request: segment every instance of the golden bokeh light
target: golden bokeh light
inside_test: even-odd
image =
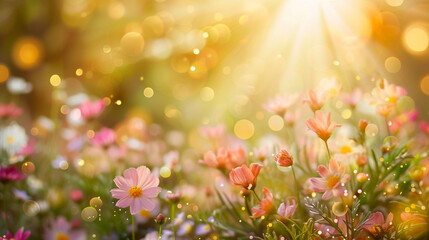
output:
[[[215,95],[215,93],[213,89],[209,87],[206,87],[202,88],[202,89],[200,93],[200,97],[203,101],[208,102],[212,100],[213,100],[213,99]]]
[[[254,124],[250,121],[246,119],[241,119],[235,123],[234,130],[235,135],[239,138],[245,140],[251,138],[254,134],[255,129]]]
[[[423,77],[420,82],[420,88],[423,93],[427,95],[429,95],[429,75],[428,75],[424,77]]]
[[[388,72],[392,73],[396,73],[400,71],[401,67],[401,62],[398,58],[394,57],[388,57],[385,61],[385,67]]]
[[[15,65],[20,68],[24,70],[29,70],[34,68],[39,65],[44,52],[43,47],[40,41],[33,37],[24,37],[17,40],[13,46],[12,53],[12,59]]]
[[[403,42],[405,47],[412,53],[420,53],[426,51],[428,47],[429,43],[429,35],[427,30],[424,26],[423,24],[416,23],[411,25],[406,28],[403,34]]]
[[[152,88],[148,87],[144,89],[144,93],[143,91],[145,97],[149,98],[153,97],[154,94],[154,90]]]
[[[127,55],[130,56],[134,56],[132,57],[138,56],[142,53],[144,46],[144,40],[141,34],[137,32],[127,32],[122,38],[120,42],[122,51]]]
[[[0,83],[4,82],[9,78],[10,72],[7,66],[2,64],[0,64]]]
[[[283,118],[277,115],[274,115],[270,117],[268,121],[269,128],[274,131],[280,131],[284,126],[284,122]]]
[[[59,75],[55,74],[51,76],[50,79],[50,84],[55,87],[59,86],[61,83],[61,79]]]
[[[394,7],[398,7],[402,5],[404,1],[405,0],[386,0],[386,3],[391,6]]]

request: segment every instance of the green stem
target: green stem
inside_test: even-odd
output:
[[[134,224],[135,226],[134,221],[134,217],[131,213],[132,230],[132,240],[135,240],[135,227]]]
[[[158,240],[160,240],[162,235],[162,224],[160,224],[159,229]]]
[[[252,191],[258,200],[260,203],[261,201],[261,200],[254,190],[255,189],[250,190]]]
[[[171,220],[172,228],[173,238],[174,240],[176,239],[175,232],[174,220],[175,216],[175,204],[172,203],[171,206]]]
[[[296,177],[296,176],[293,165],[291,165],[291,167],[293,175],[295,186],[296,195],[298,204],[298,207],[301,207],[300,196],[299,192],[298,183]]]
[[[324,140],[327,151],[328,155],[328,158],[329,156],[328,163],[331,158],[331,154],[327,143],[327,139],[325,142]]]

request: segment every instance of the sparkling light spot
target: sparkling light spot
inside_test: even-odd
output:
[[[419,24],[414,24],[408,27],[407,27],[403,34],[403,42],[405,46],[410,52],[415,53],[420,53],[424,51],[428,48],[429,41],[429,37],[428,32],[424,27]]]
[[[242,139],[248,139],[252,137],[254,133],[254,126],[252,122],[246,119],[241,119],[235,123],[234,130],[235,135],[239,138]]]
[[[150,98],[154,95],[154,90],[152,88],[148,87],[144,89],[144,95],[145,97]]]
[[[61,83],[61,79],[59,75],[55,74],[51,76],[50,79],[50,84],[55,87],[59,86]]]

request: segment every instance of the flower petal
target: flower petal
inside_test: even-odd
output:
[[[143,196],[149,198],[153,198],[157,196],[161,191],[162,189],[159,187],[153,187],[145,189],[144,188],[143,195]]]

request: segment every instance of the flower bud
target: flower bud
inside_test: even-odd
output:
[[[409,172],[411,179],[417,182],[420,182],[424,177],[424,171],[422,167],[418,166],[413,166],[415,167],[411,168],[410,172]]]
[[[356,177],[357,181],[361,183],[367,181],[368,177],[368,175],[364,173],[358,173]]]
[[[161,225],[165,223],[165,219],[164,215],[160,213],[155,219],[155,221],[156,223]]]
[[[368,124],[369,123],[365,120],[361,119],[359,122],[359,128],[362,133],[365,133],[365,130]]]
[[[368,162],[368,158],[367,156],[363,154],[359,154],[356,159],[356,161],[357,165],[363,167],[361,166],[365,166]]]
[[[284,149],[275,155],[274,161],[278,164],[277,165],[284,167],[288,167],[292,165],[293,163],[293,157],[287,152],[288,151]]]

